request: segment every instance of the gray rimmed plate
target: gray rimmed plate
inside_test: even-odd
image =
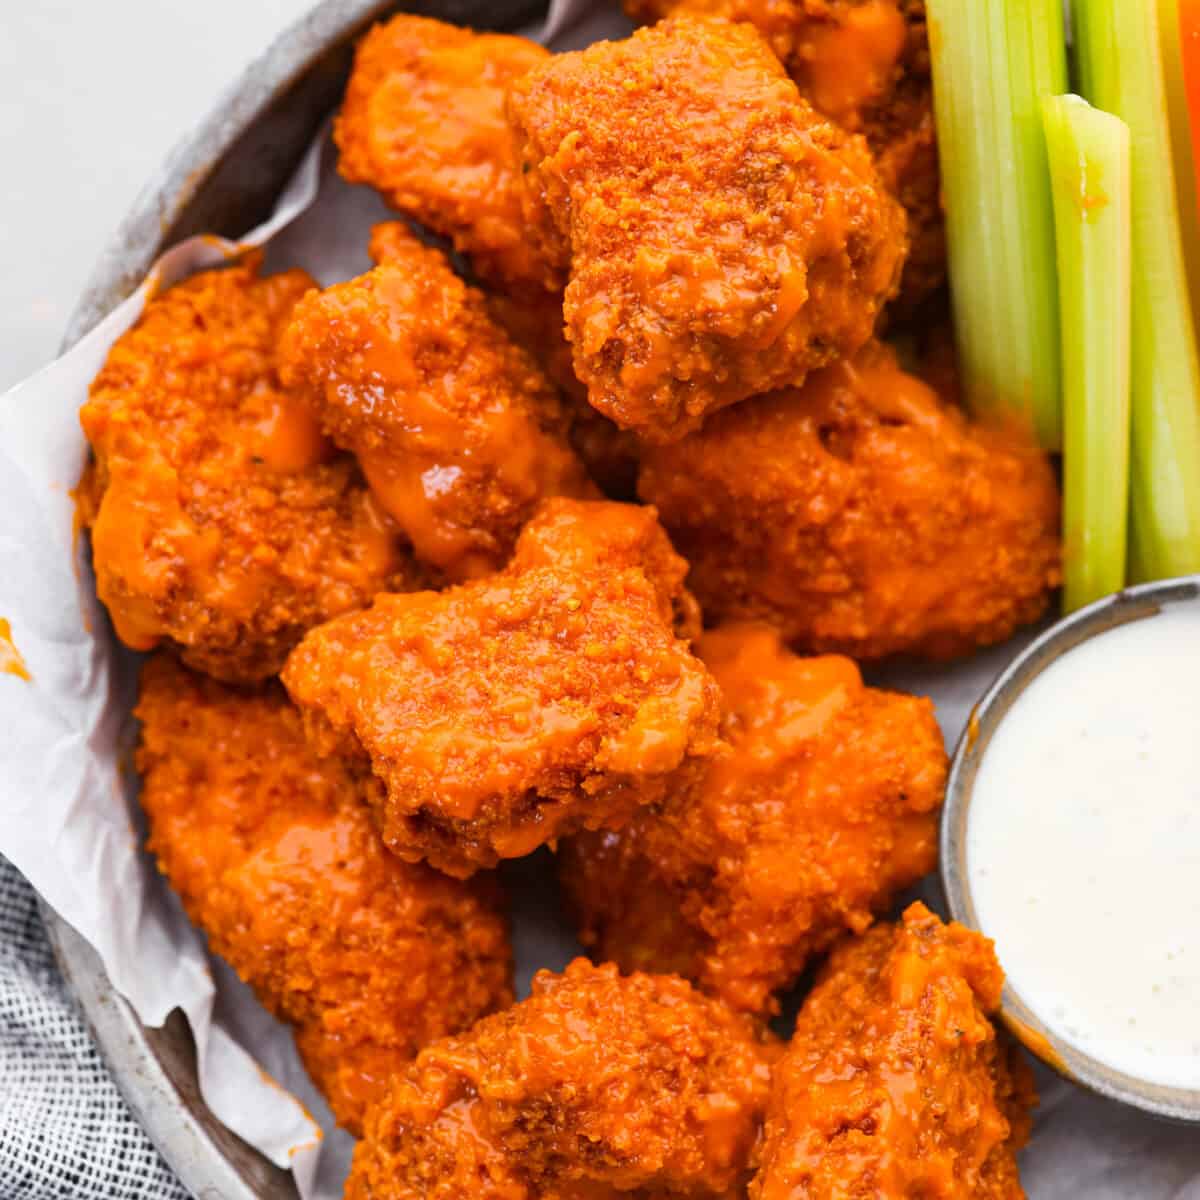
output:
[[[940,871],[951,915],[962,924],[982,931],[974,905],[967,867],[967,833],[974,782],[994,732],[1026,687],[1048,666],[1080,643],[1121,625],[1152,616],[1169,607],[1200,602],[1200,575],[1132,587],[1080,610],[1052,626],[1011,662],[975,707],[956,748],[949,777],[941,827]],[[1001,1015],[1005,1024],[1028,1049],[1067,1078],[1106,1097],[1171,1120],[1200,1124],[1200,1091],[1151,1083],[1118,1071],[1079,1050],[1050,1031],[1010,984],[1004,986]]]

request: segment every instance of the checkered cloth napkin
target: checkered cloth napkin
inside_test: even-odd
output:
[[[32,888],[9,862],[0,855],[0,1200],[185,1200],[188,1196],[132,1115],[113,1082],[67,992],[46,937]]]

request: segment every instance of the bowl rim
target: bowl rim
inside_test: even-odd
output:
[[[175,228],[231,151],[290,89],[318,69],[322,58],[344,47],[372,21],[399,9],[464,23],[509,27],[545,8],[538,0],[511,0],[503,6],[484,0],[321,0],[284,28],[219,93],[204,117],[178,140],[136,196],[124,219],[105,243],[70,316],[58,353],[63,354],[137,288],[158,255],[177,238]],[[200,1097],[190,1033],[182,1013],[174,1010],[162,1028],[148,1029],[111,983],[94,949],[39,896],[38,904],[52,950],[68,988],[113,1079],[135,1117],[186,1189],[195,1196],[225,1200],[260,1200],[267,1196],[299,1200],[294,1178],[219,1123]],[[158,1051],[168,1043],[184,1047],[190,1072],[182,1080]]]
[[[1053,662],[1079,644],[1116,627],[1155,615],[1165,608],[1200,602],[1200,574],[1133,586],[1095,602],[1063,618],[1040,635],[1008,664],[973,708],[953,754],[941,818],[939,871],[951,916],[966,927],[987,934],[978,921],[966,866],[966,838],[974,780],[990,740],[1013,704],[1034,679]],[[1113,1069],[1052,1033],[1007,980],[1003,989],[1000,1018],[1009,1031],[1035,1055],[1062,1076],[1106,1098],[1178,1123],[1200,1123],[1200,1090],[1152,1083]]]

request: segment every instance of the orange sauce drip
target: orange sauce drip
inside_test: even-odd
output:
[[[904,20],[894,0],[871,0],[847,11],[844,21],[815,29],[808,42],[806,58],[808,88],[815,107],[830,118],[854,125],[853,118],[859,108],[885,93],[905,45],[907,33]]]
[[[329,460],[335,451],[333,445],[322,433],[315,413],[309,404],[292,394],[280,392],[268,396],[263,418],[251,428],[250,448],[253,454],[271,468],[284,473],[304,471]]]
[[[0,671],[30,682],[32,679],[24,660],[13,639],[10,622],[5,618],[0,618]]]

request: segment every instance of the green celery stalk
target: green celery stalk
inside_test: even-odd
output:
[[[968,406],[984,420],[1030,428],[1045,448],[1058,448],[1061,439],[1060,374],[1057,285],[1054,267],[1054,224],[1040,106],[1041,97],[1067,90],[1062,0],[928,0],[927,6],[956,333]]]
[[[1045,98],[1042,105],[1055,214],[1063,364],[1064,577],[1063,606],[1069,612],[1120,589],[1125,583],[1130,429],[1131,283],[1132,237],[1130,191],[1130,130],[1122,120],[1092,107],[1079,97],[1067,95]]]
[[[1132,134],[1132,220],[1133,230],[1132,331],[1131,574],[1137,579],[1165,578],[1200,571],[1200,374],[1183,252],[1160,42],[1159,12],[1153,0],[1074,0],[1073,12],[1078,58],[1084,94],[1091,103],[1123,118]]]

